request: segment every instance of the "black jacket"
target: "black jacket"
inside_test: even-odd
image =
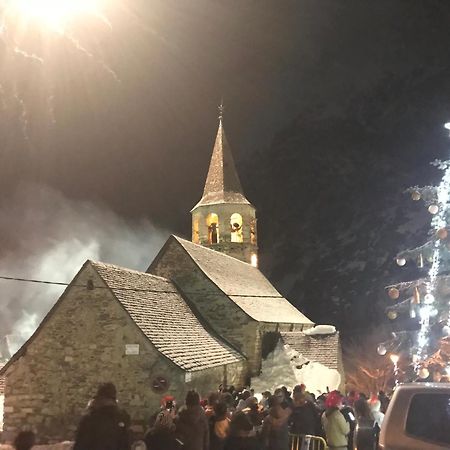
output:
[[[319,415],[314,405],[307,401],[304,405],[300,406],[293,406],[292,413],[289,419],[290,431],[292,434],[303,435],[320,435],[320,420]]]
[[[130,450],[130,438],[129,431],[130,419],[128,415],[125,411],[119,409],[115,400],[99,398],[92,401],[86,415],[82,417],[76,433],[75,442],[73,450]]]
[[[209,450],[209,425],[208,420],[201,406],[199,405],[180,409],[178,416],[175,421],[176,427],[177,435],[184,444],[184,450]]]

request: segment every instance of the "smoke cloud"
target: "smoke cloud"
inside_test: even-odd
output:
[[[169,232],[158,229],[145,219],[134,222],[127,221],[106,208],[94,205],[90,202],[70,200],[57,191],[49,187],[26,184],[18,188],[13,197],[0,205],[0,275],[54,281],[69,282],[87,259],[111,263],[134,269],[145,270],[169,235]],[[0,280],[0,337],[7,335],[11,352],[15,352],[32,333],[63,291],[65,287]]]

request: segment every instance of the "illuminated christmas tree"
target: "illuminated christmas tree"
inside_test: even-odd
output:
[[[391,303],[386,309],[387,316],[393,322],[397,321],[406,326],[393,333],[392,338],[378,345],[377,351],[381,355],[388,353],[401,353],[404,364],[415,369],[405,376],[406,379],[418,378],[425,379],[433,372],[445,375],[447,367],[450,366],[450,353],[446,351],[450,333],[450,172],[450,160],[445,161],[435,161],[431,164],[443,171],[443,176],[438,186],[413,187],[408,189],[413,201],[422,201],[431,215],[429,236],[424,244],[418,247],[400,252],[396,257],[396,262],[400,267],[415,264],[420,271],[420,277],[415,280],[397,283],[386,287]],[[450,129],[450,124],[445,124],[446,128]]]

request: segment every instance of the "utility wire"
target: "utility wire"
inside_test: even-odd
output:
[[[123,291],[146,292],[172,294],[180,294],[180,292],[175,290],[162,290],[142,288],[115,287],[109,286],[97,286],[88,284],[84,285],[53,281],[24,278],[5,276],[0,276],[0,280],[22,282],[39,284],[63,286],[83,287],[89,290],[98,289],[107,289]],[[265,295],[243,294],[231,294],[225,293],[225,295],[233,297],[269,298],[285,298],[280,295]],[[224,295],[221,293],[207,293],[200,291],[186,291],[182,290],[182,293],[192,295]]]

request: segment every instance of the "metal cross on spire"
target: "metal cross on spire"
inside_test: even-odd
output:
[[[221,123],[223,119],[224,108],[223,101],[223,97],[221,101],[221,102],[218,108],[219,114],[218,118]]]

